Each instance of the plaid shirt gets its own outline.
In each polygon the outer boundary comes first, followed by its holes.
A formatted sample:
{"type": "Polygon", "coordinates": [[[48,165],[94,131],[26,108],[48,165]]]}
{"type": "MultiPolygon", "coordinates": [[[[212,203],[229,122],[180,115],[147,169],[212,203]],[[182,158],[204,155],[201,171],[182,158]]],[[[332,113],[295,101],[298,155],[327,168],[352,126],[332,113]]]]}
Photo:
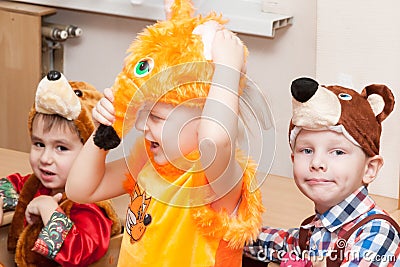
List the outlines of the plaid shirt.
{"type": "MultiPolygon", "coordinates": [[[[338,246],[346,246],[342,266],[400,266],[400,235],[392,225],[385,220],[375,219],[368,222],[354,232],[346,242],[337,237],[342,235],[353,226],[367,216],[375,214],[385,214],[385,212],[376,206],[374,201],[368,195],[367,187],[362,186],[340,203],[329,210],[322,214],[317,213],[312,222],[302,227],[310,230],[308,255],[312,255],[320,257],[328,256],[329,252],[333,250],[336,242],[338,246]]],[[[294,228],[287,230],[265,227],[259,235],[258,240],[243,249],[245,256],[262,261],[275,261],[279,262],[285,252],[289,252],[301,256],[302,254],[299,245],[299,228],[294,228]]]]}

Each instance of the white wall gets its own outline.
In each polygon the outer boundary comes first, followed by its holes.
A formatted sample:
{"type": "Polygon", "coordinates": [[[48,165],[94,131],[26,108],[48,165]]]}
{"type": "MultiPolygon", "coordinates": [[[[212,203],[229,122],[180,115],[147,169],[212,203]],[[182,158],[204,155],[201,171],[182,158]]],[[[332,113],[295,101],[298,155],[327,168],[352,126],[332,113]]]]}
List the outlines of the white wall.
{"type": "MultiPolygon", "coordinates": [[[[318,17],[317,26],[317,77],[320,83],[327,84],[345,83],[352,84],[353,88],[360,92],[365,86],[374,83],[380,83],[385,84],[392,89],[397,100],[400,96],[400,41],[398,13],[400,9],[400,2],[395,0],[384,0],[380,1],[366,0],[347,1],[343,0],[332,1],[326,0],[319,0],[317,11],[318,17]]],[[[371,192],[395,198],[398,197],[399,185],[399,159],[400,143],[398,137],[400,133],[399,120],[400,122],[399,101],[394,111],[383,123],[383,132],[381,140],[381,150],[385,163],[378,178],[370,186],[371,192]]]]}

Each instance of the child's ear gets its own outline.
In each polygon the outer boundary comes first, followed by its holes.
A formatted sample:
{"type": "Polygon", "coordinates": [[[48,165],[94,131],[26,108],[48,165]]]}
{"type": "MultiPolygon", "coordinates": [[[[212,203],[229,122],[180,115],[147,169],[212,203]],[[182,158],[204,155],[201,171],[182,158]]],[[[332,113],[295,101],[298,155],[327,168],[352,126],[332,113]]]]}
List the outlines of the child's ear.
{"type": "Polygon", "coordinates": [[[292,164],[294,161],[294,155],[292,151],[291,153],[291,158],[292,164]]]}
{"type": "Polygon", "coordinates": [[[383,160],[382,156],[378,155],[374,155],[376,156],[370,157],[366,160],[368,161],[363,179],[363,183],[367,185],[373,181],[376,177],[379,171],[383,165],[383,160]]]}

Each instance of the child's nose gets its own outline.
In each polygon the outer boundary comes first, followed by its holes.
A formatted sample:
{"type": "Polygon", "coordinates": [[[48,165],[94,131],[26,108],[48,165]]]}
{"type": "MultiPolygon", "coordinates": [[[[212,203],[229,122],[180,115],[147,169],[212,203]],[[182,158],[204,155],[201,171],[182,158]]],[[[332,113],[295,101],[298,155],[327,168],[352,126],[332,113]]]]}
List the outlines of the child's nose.
{"type": "Polygon", "coordinates": [[[319,157],[313,157],[313,158],[310,163],[310,171],[326,171],[327,166],[323,159],[319,157]]]}
{"type": "Polygon", "coordinates": [[[44,149],[44,151],[42,153],[40,157],[40,161],[45,164],[51,164],[53,161],[53,154],[51,150],[49,149],[44,149]]]}
{"type": "Polygon", "coordinates": [[[140,111],[142,112],[139,112],[138,116],[135,123],[135,128],[139,131],[143,131],[143,132],[148,130],[147,122],[148,118],[148,113],[144,112],[140,111]]]}
{"type": "Polygon", "coordinates": [[[148,129],[147,125],[145,121],[141,121],[137,120],[135,126],[135,127],[138,131],[142,131],[143,132],[147,130],[148,130],[148,129]]]}

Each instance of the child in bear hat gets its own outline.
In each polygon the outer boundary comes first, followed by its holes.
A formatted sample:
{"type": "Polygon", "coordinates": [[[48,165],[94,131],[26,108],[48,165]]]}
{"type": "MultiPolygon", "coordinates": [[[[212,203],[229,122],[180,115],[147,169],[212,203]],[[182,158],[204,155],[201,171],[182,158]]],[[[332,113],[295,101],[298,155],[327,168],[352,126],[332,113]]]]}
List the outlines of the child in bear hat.
{"type": "Polygon", "coordinates": [[[64,192],[67,176],[75,158],[94,129],[91,113],[93,107],[101,97],[101,93],[85,82],[70,82],[60,73],[56,71],[51,71],[42,79],[37,88],[34,107],[31,109],[28,120],[28,128],[31,138],[30,163],[33,173],[24,176],[16,173],[0,179],[0,194],[3,198],[4,204],[0,209],[15,210],[8,238],[8,250],[16,252],[15,259],[18,266],[86,266],[100,259],[107,251],[111,235],[119,233],[121,228],[118,217],[109,202],[101,202],[93,204],[77,204],[67,199],[64,192]]]}
{"type": "Polygon", "coordinates": [[[389,88],[376,84],[368,86],[360,94],[353,90],[338,86],[323,86],[309,78],[298,78],[291,85],[293,114],[289,130],[289,141],[292,152],[293,170],[295,183],[302,193],[314,202],[316,214],[306,219],[300,228],[286,230],[264,227],[256,242],[245,248],[245,255],[261,261],[280,261],[282,266],[400,266],[400,228],[373,200],[368,194],[367,186],[374,180],[383,164],[383,158],[379,154],[381,123],[392,111],[394,106],[394,98],[389,88]]]}

